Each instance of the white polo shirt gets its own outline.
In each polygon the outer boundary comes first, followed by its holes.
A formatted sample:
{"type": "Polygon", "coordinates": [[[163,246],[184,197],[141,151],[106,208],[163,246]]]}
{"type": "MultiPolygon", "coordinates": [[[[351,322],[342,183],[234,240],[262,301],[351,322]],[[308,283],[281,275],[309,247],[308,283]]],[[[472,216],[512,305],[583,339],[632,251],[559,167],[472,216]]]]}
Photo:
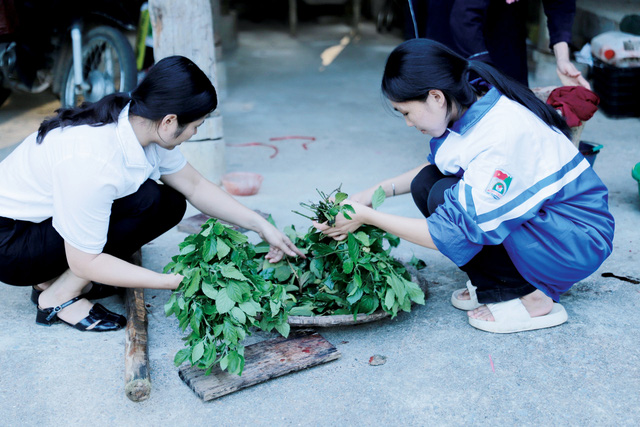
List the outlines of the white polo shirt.
{"type": "Polygon", "coordinates": [[[94,254],[101,253],[106,241],[112,204],[114,200],[133,194],[148,179],[158,179],[163,175],[176,173],[186,165],[186,160],[178,148],[167,150],[153,143],[143,148],[137,139],[128,118],[129,105],[122,110],[117,123],[100,126],[83,125],[51,130],[40,145],[36,143],[36,133],[29,135],[0,165],[0,216],[14,219],[38,223],[53,217],[53,226],[65,241],[81,251],[94,254]]]}

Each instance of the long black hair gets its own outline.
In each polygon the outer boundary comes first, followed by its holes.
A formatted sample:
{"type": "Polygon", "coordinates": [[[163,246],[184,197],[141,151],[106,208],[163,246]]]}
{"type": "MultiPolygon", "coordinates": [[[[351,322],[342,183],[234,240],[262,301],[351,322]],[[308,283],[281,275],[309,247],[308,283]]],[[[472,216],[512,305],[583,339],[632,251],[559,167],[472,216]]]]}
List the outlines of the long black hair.
{"type": "Polygon", "coordinates": [[[540,100],[530,89],[487,64],[476,60],[467,60],[440,43],[429,39],[411,39],[397,46],[388,57],[381,85],[384,96],[394,102],[425,101],[430,90],[436,89],[442,91],[447,102],[447,108],[449,113],[454,103],[459,110],[463,107],[467,108],[477,100],[478,91],[470,82],[471,76],[475,74],[493,86],[502,94],[526,107],[551,127],[556,127],[571,140],[571,131],[565,120],[549,105],[540,100]]]}
{"type": "Polygon", "coordinates": [[[178,125],[182,127],[207,115],[217,107],[217,95],[212,83],[201,69],[188,58],[181,56],[171,56],[162,59],[152,66],[142,82],[130,93],[116,93],[108,95],[94,103],[86,103],[74,108],[61,108],[56,110],[57,116],[43,121],[38,129],[37,142],[41,143],[49,131],[59,127],[83,125],[100,126],[116,122],[122,109],[131,101],[129,113],[157,122],[170,113],[177,116],[178,125]]]}

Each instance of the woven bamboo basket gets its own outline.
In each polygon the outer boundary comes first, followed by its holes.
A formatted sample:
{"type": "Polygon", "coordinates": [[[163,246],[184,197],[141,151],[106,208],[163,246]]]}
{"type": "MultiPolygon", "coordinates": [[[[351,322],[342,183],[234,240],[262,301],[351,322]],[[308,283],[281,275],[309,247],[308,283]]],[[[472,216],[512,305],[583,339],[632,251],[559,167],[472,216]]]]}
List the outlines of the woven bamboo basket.
{"type": "MultiPolygon", "coordinates": [[[[288,324],[293,327],[322,327],[345,326],[355,325],[378,321],[391,315],[383,310],[379,310],[370,314],[359,314],[354,318],[353,314],[337,315],[307,316],[288,316],[288,324]]],[[[424,292],[426,285],[426,281],[420,276],[415,268],[409,265],[404,265],[411,275],[411,280],[419,286],[424,292]]]]}

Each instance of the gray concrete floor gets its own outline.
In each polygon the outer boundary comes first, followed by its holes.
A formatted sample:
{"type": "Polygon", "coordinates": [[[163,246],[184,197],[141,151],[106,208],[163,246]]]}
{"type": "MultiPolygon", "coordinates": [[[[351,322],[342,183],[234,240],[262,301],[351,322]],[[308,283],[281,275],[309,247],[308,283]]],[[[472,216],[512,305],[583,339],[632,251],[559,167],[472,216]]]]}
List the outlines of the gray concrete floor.
{"type": "MultiPolygon", "coordinates": [[[[569,322],[557,328],[507,335],[486,334],[469,326],[465,314],[449,305],[450,294],[464,284],[466,276],[441,254],[404,242],[394,253],[404,261],[415,254],[429,265],[421,274],[428,284],[426,304],[400,316],[365,325],[327,329],[319,331],[343,354],[339,360],[257,385],[211,402],[202,402],[179,378],[171,360],[182,344],[176,318],[165,318],[162,308],[170,293],[147,290],[152,391],[150,399],[140,403],[129,402],[124,393],[124,332],[90,335],[59,324],[48,328],[35,325],[35,308],[29,300],[30,289],[0,286],[4,309],[0,332],[0,425],[96,425],[101,426],[196,425],[637,425],[640,421],[640,327],[637,320],[640,301],[640,285],[601,274],[609,272],[622,277],[640,278],[638,258],[640,235],[640,201],[637,182],[631,179],[631,167],[640,160],[640,119],[611,119],[598,112],[586,125],[582,139],[604,144],[594,166],[610,190],[610,205],[617,222],[614,253],[595,274],[575,285],[561,300],[569,314],[569,322]],[[375,354],[387,356],[386,365],[370,366],[367,360],[375,354]]],[[[224,55],[228,84],[221,108],[225,132],[227,170],[259,172],[265,179],[258,195],[239,198],[246,206],[273,214],[280,228],[292,223],[302,230],[310,224],[294,212],[302,201],[316,200],[315,189],[330,190],[340,185],[350,194],[423,162],[428,152],[427,139],[384,109],[378,86],[386,56],[400,40],[395,35],[378,35],[370,24],[363,25],[361,37],[352,40],[332,63],[321,70],[321,54],[348,33],[347,25],[325,24],[318,26],[302,25],[298,39],[289,38],[286,28],[262,26],[240,31],[238,50],[224,55]],[[269,138],[292,135],[312,136],[317,139],[305,150],[298,139],[270,142],[269,138]],[[275,143],[280,151],[273,159],[271,148],[230,146],[249,142],[275,143]]],[[[2,140],[36,129],[42,105],[52,109],[47,100],[9,116],[13,103],[0,109],[2,140]],[[7,133],[8,125],[14,126],[16,134],[7,133]]],[[[159,272],[187,235],[174,229],[142,248],[144,265],[159,272]]],[[[381,210],[418,217],[409,196],[387,199],[381,210]]],[[[543,58],[531,86],[558,85],[552,65],[543,58]]],[[[114,296],[103,302],[108,308],[123,313],[122,300],[114,296]]],[[[258,333],[248,343],[272,336],[258,333]]]]}

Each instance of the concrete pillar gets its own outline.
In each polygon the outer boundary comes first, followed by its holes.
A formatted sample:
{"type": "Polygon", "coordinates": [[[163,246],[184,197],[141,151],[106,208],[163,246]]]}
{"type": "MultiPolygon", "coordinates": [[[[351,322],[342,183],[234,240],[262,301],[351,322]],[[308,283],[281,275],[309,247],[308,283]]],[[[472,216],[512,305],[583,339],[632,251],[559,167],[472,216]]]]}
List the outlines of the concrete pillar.
{"type": "MultiPolygon", "coordinates": [[[[156,61],[167,56],[180,55],[187,57],[196,63],[212,81],[218,92],[218,75],[216,65],[216,59],[212,0],[149,0],[149,11],[153,30],[154,50],[154,57],[156,61]]],[[[223,135],[222,117],[217,111],[206,118],[195,137],[181,145],[181,150],[189,162],[208,179],[219,184],[225,171],[225,145],[223,135]]]]}

